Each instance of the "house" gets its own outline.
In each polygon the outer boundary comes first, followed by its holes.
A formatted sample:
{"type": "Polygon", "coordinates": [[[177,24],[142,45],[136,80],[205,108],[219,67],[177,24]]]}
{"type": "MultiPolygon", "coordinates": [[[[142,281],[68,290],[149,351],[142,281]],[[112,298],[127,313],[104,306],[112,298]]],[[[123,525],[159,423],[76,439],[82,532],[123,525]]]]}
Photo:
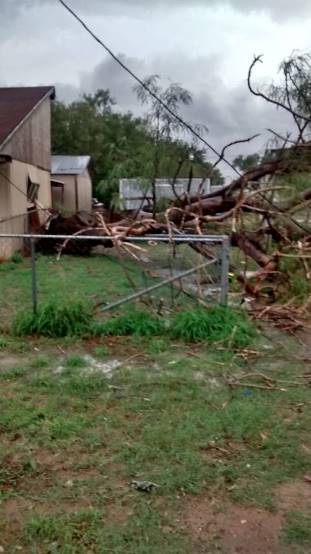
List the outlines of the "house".
{"type": "MultiPolygon", "coordinates": [[[[39,223],[44,216],[44,210],[37,210],[38,206],[50,208],[52,204],[50,177],[51,157],[51,101],[55,96],[55,89],[51,86],[36,87],[0,88],[0,233],[23,233],[28,232],[36,213],[39,223]]],[[[0,257],[7,258],[22,246],[22,240],[12,239],[0,239],[0,257]]]]}
{"type": "MultiPolygon", "coordinates": [[[[180,197],[187,193],[192,196],[201,195],[209,193],[211,188],[210,179],[196,178],[192,178],[189,188],[189,179],[181,178],[176,180],[174,187],[169,179],[156,179],[155,186],[156,197],[157,201],[163,199],[172,200],[176,199],[176,196],[180,197]]],[[[152,203],[152,191],[149,185],[146,186],[142,180],[138,179],[121,179],[119,185],[119,197],[122,208],[126,210],[135,210],[146,207],[152,203]]]]}
{"type": "Polygon", "coordinates": [[[89,212],[92,210],[92,162],[90,156],[78,156],[56,155],[52,157],[52,178],[51,182],[52,188],[52,202],[53,208],[62,211],[66,214],[72,214],[82,210],[89,212]]]}

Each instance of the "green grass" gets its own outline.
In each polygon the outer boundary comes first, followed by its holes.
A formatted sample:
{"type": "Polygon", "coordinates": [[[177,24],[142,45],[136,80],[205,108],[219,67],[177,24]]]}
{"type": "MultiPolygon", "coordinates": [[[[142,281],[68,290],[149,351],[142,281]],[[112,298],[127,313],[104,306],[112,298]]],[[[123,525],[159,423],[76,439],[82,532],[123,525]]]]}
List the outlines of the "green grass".
{"type": "Polygon", "coordinates": [[[47,304],[39,308],[36,314],[27,311],[19,314],[16,318],[13,325],[13,332],[16,336],[39,335],[51,337],[78,336],[88,332],[93,318],[92,309],[87,305],[80,302],[74,303],[67,303],[63,305],[57,304],[52,301],[47,304]]]}
{"type": "Polygon", "coordinates": [[[285,541],[290,544],[295,544],[306,545],[311,546],[311,516],[300,512],[290,512],[287,517],[286,523],[283,530],[284,538],[285,541]]]}
{"type": "Polygon", "coordinates": [[[99,322],[94,325],[93,329],[94,335],[111,336],[125,336],[130,335],[145,336],[162,335],[165,331],[165,324],[163,319],[143,311],[132,310],[132,311],[116,317],[112,317],[103,323],[99,322]]]}
{"type": "Polygon", "coordinates": [[[23,263],[24,259],[22,255],[18,252],[16,252],[11,256],[10,260],[12,263],[19,264],[23,263]]]}
{"type": "Polygon", "coordinates": [[[199,342],[201,341],[220,342],[230,347],[244,347],[250,344],[256,336],[256,331],[255,327],[245,314],[236,310],[219,306],[216,306],[209,309],[199,309],[191,311],[177,313],[171,323],[171,335],[175,338],[181,339],[187,341],[199,342]]]}
{"type": "Polygon", "coordinates": [[[66,366],[69,368],[78,368],[85,367],[85,362],[83,358],[78,354],[71,354],[67,356],[66,361],[66,366]]]}
{"type": "MultiPolygon", "coordinates": [[[[83,258],[64,256],[58,261],[56,257],[39,255],[37,261],[37,271],[38,303],[39,307],[52,301],[59,306],[69,302],[74,303],[85,302],[89,304],[108,303],[113,299],[117,299],[132,292],[132,288],[118,262],[118,258],[111,255],[83,258]]],[[[0,306],[1,327],[7,329],[20,311],[22,306],[26,312],[31,310],[31,263],[29,258],[25,258],[22,263],[16,263],[9,261],[0,265],[0,283],[1,287],[0,306]]],[[[135,263],[129,260],[127,264],[129,274],[134,278],[140,275],[140,271],[135,263]]]]}
{"type": "Polygon", "coordinates": [[[142,502],[140,508],[132,515],[127,523],[121,526],[114,524],[103,525],[109,515],[100,511],[92,510],[80,512],[73,514],[61,514],[54,516],[36,516],[27,524],[26,533],[26,542],[29,546],[40,545],[53,545],[54,550],[48,550],[68,554],[83,554],[87,551],[105,553],[116,553],[125,552],[129,554],[158,554],[160,547],[171,554],[186,554],[185,546],[175,532],[169,528],[165,533],[165,516],[162,516],[150,507],[147,502],[142,502]],[[155,536],[154,532],[155,528],[158,532],[155,536]]]}
{"type": "MultiPolygon", "coordinates": [[[[21,353],[20,365],[1,373],[0,430],[3,445],[0,449],[0,480],[5,492],[0,505],[0,522],[1,542],[8,551],[18,545],[34,552],[56,551],[72,553],[89,551],[121,554],[159,552],[186,553],[195,549],[182,523],[182,513],[191,494],[207,494],[221,500],[276,510],[278,485],[298,478],[308,471],[309,455],[300,445],[308,442],[311,416],[308,406],[309,392],[306,387],[287,388],[286,392],[255,390],[246,395],[247,387],[231,391],[224,383],[223,374],[263,371],[276,378],[296,380],[307,369],[289,361],[281,361],[279,347],[267,352],[261,361],[250,360],[250,367],[235,353],[203,344],[195,345],[194,356],[189,355],[189,346],[166,339],[142,337],[139,345],[145,354],[140,364],[121,367],[109,379],[101,373],[89,374],[79,369],[83,359],[82,344],[78,354],[68,354],[66,366],[61,373],[54,371],[63,361],[63,354],[46,355],[41,344],[39,353],[26,361],[21,353]],[[18,499],[32,504],[31,512],[20,508],[20,526],[10,533],[12,522],[1,512],[13,494],[18,499]],[[160,486],[150,496],[131,490],[128,484],[132,478],[151,480],[160,486]]],[[[294,544],[307,541],[305,524],[298,528],[298,520],[288,516],[285,533],[294,544]]],[[[123,344],[123,356],[127,357],[126,340],[123,344]]]]}
{"type": "MultiPolygon", "coordinates": [[[[309,391],[303,375],[311,371],[297,340],[267,330],[268,340],[258,335],[246,316],[240,312],[217,307],[209,310],[185,310],[163,319],[146,310],[131,309],[100,324],[106,329],[103,335],[52,337],[31,336],[24,339],[3,333],[0,364],[0,543],[7,552],[53,553],[76,554],[91,552],[102,554],[184,554],[201,551],[184,520],[188,503],[202,498],[222,509],[235,504],[277,511],[279,488],[282,483],[299,481],[308,472],[311,416],[309,391]],[[280,381],[276,390],[255,389],[246,383],[262,385],[266,382],[261,376],[246,377],[244,386],[230,389],[225,380],[234,375],[240,378],[247,373],[259,373],[280,381]],[[118,359],[122,364],[108,376],[101,372],[86,372],[84,358],[91,353],[96,360],[118,359]],[[133,490],[128,484],[132,479],[149,480],[159,485],[150,495],[133,490]],[[251,341],[261,355],[247,357],[245,352],[238,352],[251,341]],[[286,385],[286,379],[302,385],[286,385]]],[[[110,299],[110,295],[126,293],[126,286],[113,270],[114,262],[101,259],[69,260],[40,259],[38,261],[42,307],[55,292],[55,304],[67,307],[82,300],[93,305],[110,299]],[[55,271],[63,285],[54,288],[55,271]]],[[[8,323],[6,302],[12,300],[17,311],[22,304],[23,295],[29,292],[29,269],[27,261],[1,271],[0,280],[4,293],[0,301],[0,311],[5,327],[8,323]]],[[[298,504],[299,515],[288,506],[282,538],[297,552],[309,547],[309,514],[298,504]]],[[[224,550],[219,529],[216,544],[208,545],[212,553],[224,550]]]]}
{"type": "Polygon", "coordinates": [[[103,359],[107,358],[109,354],[109,348],[108,348],[105,346],[101,346],[94,348],[94,349],[93,353],[96,358],[103,359]]]}
{"type": "MultiPolygon", "coordinates": [[[[92,333],[101,336],[118,336],[135,335],[139,337],[148,336],[169,336],[174,339],[178,339],[189,342],[200,342],[204,341],[221,343],[231,348],[240,348],[248,346],[257,336],[257,332],[253,323],[248,319],[247,315],[237,310],[220,306],[216,306],[206,309],[197,308],[191,311],[180,311],[170,318],[164,319],[143,311],[134,310],[119,316],[113,317],[104,322],[97,322],[93,325],[92,333]]],[[[165,339],[154,339],[150,347],[156,354],[165,344],[165,339]]]]}
{"type": "Polygon", "coordinates": [[[7,348],[8,344],[8,341],[5,339],[1,337],[0,338],[0,351],[6,348],[7,348]]]}

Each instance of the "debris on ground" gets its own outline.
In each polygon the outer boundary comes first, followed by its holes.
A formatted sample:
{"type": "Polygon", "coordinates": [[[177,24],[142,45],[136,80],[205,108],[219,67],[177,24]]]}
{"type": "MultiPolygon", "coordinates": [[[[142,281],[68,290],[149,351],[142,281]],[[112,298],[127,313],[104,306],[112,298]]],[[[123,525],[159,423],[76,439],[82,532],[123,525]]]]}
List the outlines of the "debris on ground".
{"type": "Polygon", "coordinates": [[[254,307],[251,312],[254,317],[258,320],[269,322],[271,324],[276,328],[280,330],[285,331],[292,333],[304,328],[305,322],[300,310],[288,307],[288,306],[275,305],[271,305],[264,308],[260,307],[254,307]]]}
{"type": "Polygon", "coordinates": [[[160,486],[150,481],[144,481],[132,480],[130,483],[130,487],[135,490],[142,492],[144,492],[151,493],[154,488],[158,488],[160,486]]]}

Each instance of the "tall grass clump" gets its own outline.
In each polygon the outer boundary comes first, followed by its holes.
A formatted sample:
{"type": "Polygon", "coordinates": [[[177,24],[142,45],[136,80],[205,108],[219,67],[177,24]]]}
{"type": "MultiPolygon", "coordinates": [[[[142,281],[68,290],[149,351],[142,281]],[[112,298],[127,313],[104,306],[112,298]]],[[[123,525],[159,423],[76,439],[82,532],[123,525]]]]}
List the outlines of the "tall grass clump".
{"type": "Polygon", "coordinates": [[[186,311],[177,313],[171,322],[170,331],[171,336],[175,339],[180,339],[193,342],[207,341],[214,342],[221,342],[225,345],[231,347],[247,347],[256,336],[256,330],[254,325],[243,312],[226,307],[220,306],[216,306],[209,309],[199,309],[191,311],[186,311]]]}
{"type": "Polygon", "coordinates": [[[28,311],[25,311],[18,315],[13,324],[13,333],[17,336],[26,336],[36,334],[49,337],[60,337],[81,335],[88,332],[92,323],[93,315],[91,307],[82,303],[77,303],[59,304],[51,302],[39,308],[36,314],[28,311]]]}
{"type": "Polygon", "coordinates": [[[136,311],[136,310],[108,320],[104,322],[98,322],[94,324],[93,329],[94,334],[105,336],[125,336],[129,335],[144,336],[152,336],[164,334],[165,328],[164,321],[157,317],[142,311],[136,311]]]}

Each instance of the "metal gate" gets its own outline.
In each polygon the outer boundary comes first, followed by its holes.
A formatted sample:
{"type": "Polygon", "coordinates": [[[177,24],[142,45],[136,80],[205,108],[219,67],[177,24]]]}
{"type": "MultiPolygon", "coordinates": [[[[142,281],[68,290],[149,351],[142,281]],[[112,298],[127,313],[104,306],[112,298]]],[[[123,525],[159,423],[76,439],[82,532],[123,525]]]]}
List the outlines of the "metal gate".
{"type": "MultiPolygon", "coordinates": [[[[117,298],[109,297],[102,303],[101,312],[108,312],[134,301],[142,301],[155,305],[160,302],[171,309],[177,308],[180,303],[185,304],[186,299],[205,305],[216,302],[226,305],[228,296],[229,248],[229,240],[227,236],[182,234],[166,235],[162,234],[139,237],[129,236],[117,239],[121,248],[121,255],[117,248],[109,249],[129,282],[132,289],[131,293],[117,298]],[[131,267],[127,266],[130,259],[131,267]]],[[[61,245],[69,241],[99,241],[99,237],[83,235],[54,235],[16,234],[0,234],[0,240],[23,240],[29,247],[31,255],[31,294],[33,310],[37,312],[38,302],[38,288],[40,290],[40,282],[37,275],[36,246],[37,241],[41,239],[51,239],[61,245]]],[[[97,246],[97,254],[105,254],[107,250],[97,246]]],[[[107,237],[102,237],[103,242],[107,241],[107,237]]],[[[81,257],[81,264],[85,263],[81,257]]]]}

